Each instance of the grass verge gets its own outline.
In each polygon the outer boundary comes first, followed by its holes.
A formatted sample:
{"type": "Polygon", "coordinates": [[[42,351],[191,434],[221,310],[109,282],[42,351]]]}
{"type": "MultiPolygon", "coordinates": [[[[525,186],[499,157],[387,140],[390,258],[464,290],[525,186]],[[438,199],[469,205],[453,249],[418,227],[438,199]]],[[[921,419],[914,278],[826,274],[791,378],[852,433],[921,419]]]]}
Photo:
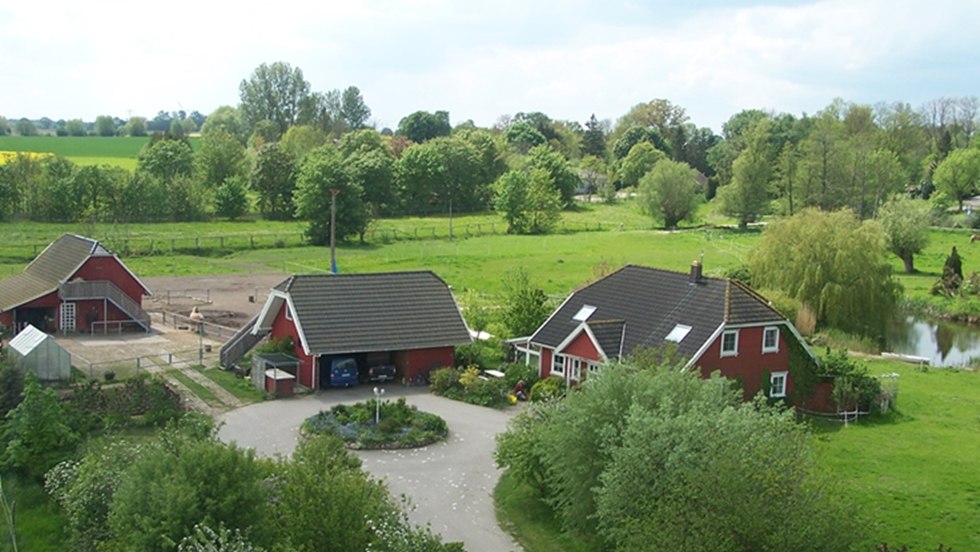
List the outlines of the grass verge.
{"type": "Polygon", "coordinates": [[[175,378],[193,392],[199,398],[212,407],[220,408],[227,406],[213,392],[188,376],[179,370],[168,370],[166,374],[175,378]]]}
{"type": "Polygon", "coordinates": [[[505,472],[501,477],[494,491],[497,519],[503,529],[513,536],[526,552],[588,552],[592,549],[589,544],[575,537],[562,533],[550,507],[541,500],[539,496],[532,488],[505,472]]]}
{"type": "MultiPolygon", "coordinates": [[[[57,552],[68,549],[67,544],[68,537],[65,530],[67,520],[58,505],[45,491],[41,483],[15,474],[4,474],[2,480],[7,500],[14,503],[16,508],[15,527],[16,539],[18,550],[43,551],[57,552]]],[[[6,552],[13,549],[7,526],[3,524],[0,534],[0,551],[6,552]]]]}
{"type": "Polygon", "coordinates": [[[196,365],[195,369],[209,379],[246,404],[260,402],[265,399],[264,393],[253,386],[249,380],[237,376],[232,372],[223,370],[216,368],[203,368],[196,365]]]}

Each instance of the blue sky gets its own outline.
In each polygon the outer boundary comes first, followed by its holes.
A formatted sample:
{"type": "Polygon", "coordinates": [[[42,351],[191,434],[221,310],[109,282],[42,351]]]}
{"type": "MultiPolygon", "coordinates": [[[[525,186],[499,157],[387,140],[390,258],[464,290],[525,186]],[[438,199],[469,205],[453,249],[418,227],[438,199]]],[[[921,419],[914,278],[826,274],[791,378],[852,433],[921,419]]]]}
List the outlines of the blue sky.
{"type": "Polygon", "coordinates": [[[238,83],[263,62],[285,61],[301,68],[315,91],[358,85],[378,127],[396,127],[400,118],[416,110],[448,110],[454,124],[469,118],[486,127],[505,114],[540,110],[553,118],[584,121],[591,115],[614,121],[638,103],[662,97],[684,107],[694,123],[720,131],[721,124],[740,109],[761,108],[798,114],[819,111],[837,97],[861,103],[905,101],[915,106],[938,97],[980,96],[980,2],[973,0],[843,0],[774,2],[570,0],[564,2],[431,0],[312,2],[295,0],[225,3],[179,0],[164,3],[117,1],[0,0],[0,116],[94,119],[98,114],[154,116],[158,110],[198,110],[206,114],[221,105],[238,104],[238,83]]]}

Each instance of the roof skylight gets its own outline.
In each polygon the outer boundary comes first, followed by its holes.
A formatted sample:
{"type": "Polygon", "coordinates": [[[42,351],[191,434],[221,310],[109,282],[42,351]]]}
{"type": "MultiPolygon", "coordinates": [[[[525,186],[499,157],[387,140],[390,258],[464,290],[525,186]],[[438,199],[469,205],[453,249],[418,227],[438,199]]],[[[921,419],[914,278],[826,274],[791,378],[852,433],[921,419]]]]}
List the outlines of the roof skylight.
{"type": "Polygon", "coordinates": [[[583,305],[573,318],[574,321],[584,322],[596,311],[597,307],[588,305],[583,305]]]}
{"type": "Polygon", "coordinates": [[[693,327],[681,324],[677,324],[665,338],[666,341],[672,341],[670,342],[680,343],[688,334],[693,327]]]}

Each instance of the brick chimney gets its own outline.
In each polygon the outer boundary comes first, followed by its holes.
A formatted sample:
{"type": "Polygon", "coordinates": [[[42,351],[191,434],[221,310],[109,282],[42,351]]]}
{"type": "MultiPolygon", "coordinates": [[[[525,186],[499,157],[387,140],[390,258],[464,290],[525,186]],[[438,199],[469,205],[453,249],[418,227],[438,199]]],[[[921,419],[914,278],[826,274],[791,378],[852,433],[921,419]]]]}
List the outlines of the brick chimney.
{"type": "Polygon", "coordinates": [[[702,282],[702,266],[700,261],[696,260],[691,263],[689,283],[694,284],[702,282]]]}

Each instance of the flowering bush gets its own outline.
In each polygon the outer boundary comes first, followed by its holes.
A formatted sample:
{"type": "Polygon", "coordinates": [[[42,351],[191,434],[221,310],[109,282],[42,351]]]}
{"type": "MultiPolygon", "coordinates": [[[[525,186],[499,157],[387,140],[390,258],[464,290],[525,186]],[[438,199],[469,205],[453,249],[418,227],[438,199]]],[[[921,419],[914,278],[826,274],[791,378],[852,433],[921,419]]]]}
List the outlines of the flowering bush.
{"type": "Polygon", "coordinates": [[[377,405],[375,400],[349,405],[338,405],[327,411],[322,411],[304,421],[302,428],[305,433],[322,434],[334,434],[340,437],[349,448],[411,448],[423,446],[445,438],[448,434],[448,427],[443,419],[433,414],[419,411],[413,406],[409,406],[403,397],[394,402],[383,401],[378,409],[379,421],[375,425],[375,417],[377,405]]]}

